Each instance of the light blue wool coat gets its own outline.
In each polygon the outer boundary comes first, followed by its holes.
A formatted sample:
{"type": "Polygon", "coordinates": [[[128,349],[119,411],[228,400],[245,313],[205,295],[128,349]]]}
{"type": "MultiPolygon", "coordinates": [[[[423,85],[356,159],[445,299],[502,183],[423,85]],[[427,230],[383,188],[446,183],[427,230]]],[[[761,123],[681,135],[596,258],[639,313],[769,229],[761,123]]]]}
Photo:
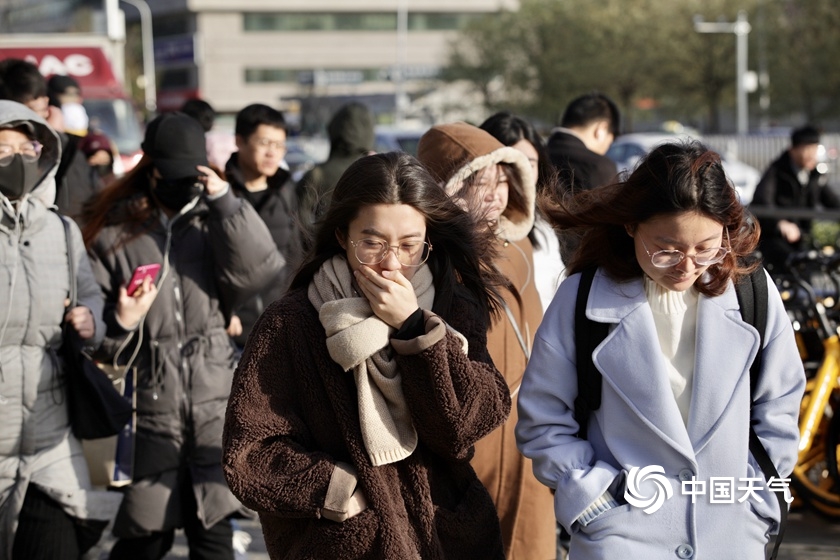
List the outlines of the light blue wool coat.
{"type": "MultiPolygon", "coordinates": [[[[719,297],[699,296],[693,389],[688,426],[684,424],[672,393],[642,278],[619,284],[598,270],[593,281],[586,312],[589,319],[614,324],[610,333],[593,353],[593,362],[603,375],[602,406],[590,417],[588,440],[579,440],[572,409],[577,390],[574,330],[574,310],[580,275],[573,275],[560,286],[537,333],[533,351],[519,394],[519,421],[515,430],[520,451],[532,459],[536,477],[555,490],[555,516],[571,533],[571,559],[580,560],[627,558],[651,560],[740,558],[761,559],[770,534],[776,532],[780,507],[748,449],[750,420],[782,477],[789,476],[796,462],[799,435],[797,421],[805,380],[791,325],[777,290],[768,277],[769,301],[762,370],[750,412],[749,369],[759,345],[759,333],[742,319],[733,284],[719,297]],[[673,494],[653,514],[624,502],[624,477],[632,468],[659,465],[665,470],[660,482],[671,486],[673,494]],[[602,514],[584,528],[575,522],[582,512],[609,488],[623,504],[602,514]],[[733,503],[710,503],[709,484],[712,477],[733,478],[733,503]],[[681,480],[692,477],[706,483],[705,495],[690,496],[683,491],[681,480]],[[755,496],[739,503],[749,478],[757,478],[755,496]]],[[[665,489],[650,479],[640,485],[640,494],[649,498],[665,489]]]]}

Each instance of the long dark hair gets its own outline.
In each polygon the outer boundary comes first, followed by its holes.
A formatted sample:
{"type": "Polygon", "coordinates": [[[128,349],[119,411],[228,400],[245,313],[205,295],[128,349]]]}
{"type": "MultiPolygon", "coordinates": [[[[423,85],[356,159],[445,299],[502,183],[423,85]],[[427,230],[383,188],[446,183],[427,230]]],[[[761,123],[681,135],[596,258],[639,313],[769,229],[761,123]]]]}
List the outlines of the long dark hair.
{"type": "Polygon", "coordinates": [[[361,208],[379,204],[405,204],[415,209],[425,217],[428,239],[433,248],[428,263],[434,278],[435,290],[435,311],[446,319],[456,292],[456,286],[460,284],[470,292],[487,319],[500,308],[500,301],[496,286],[504,285],[504,279],[484,265],[483,251],[492,250],[491,233],[485,228],[477,227],[473,217],[459,206],[439,187],[426,169],[412,156],[398,151],[362,157],[349,166],[339,180],[332,194],[330,205],[318,224],[313,248],[291,283],[291,289],[306,287],[323,263],[336,255],[345,253],[336,236],[336,232],[346,233],[352,220],[356,218],[361,208]]]}
{"type": "MultiPolygon", "coordinates": [[[[513,146],[523,140],[529,142],[537,152],[537,174],[536,191],[538,196],[545,192],[552,192],[557,189],[551,186],[559,181],[559,175],[550,161],[545,141],[539,134],[531,123],[507,111],[501,111],[492,115],[483,122],[480,127],[489,133],[506,146],[513,146]]],[[[540,249],[541,245],[533,227],[527,236],[536,250],[540,249]]],[[[535,210],[539,216],[544,217],[538,205],[535,210]]]]}
{"type": "Polygon", "coordinates": [[[152,218],[156,213],[158,208],[151,194],[148,177],[154,165],[152,159],[144,155],[135,167],[122,177],[116,180],[94,196],[84,205],[81,218],[84,225],[82,230],[85,246],[89,248],[105,226],[118,223],[123,225],[123,234],[114,249],[124,245],[149,230],[153,222],[152,218]]]}
{"type": "Polygon", "coordinates": [[[531,123],[507,111],[500,111],[487,118],[479,127],[489,133],[506,146],[512,146],[523,140],[529,142],[537,152],[538,157],[537,168],[538,166],[537,193],[542,193],[555,177],[556,173],[550,162],[545,142],[531,123]]]}
{"type": "Polygon", "coordinates": [[[545,196],[540,199],[540,205],[554,227],[563,230],[572,230],[582,234],[581,244],[568,264],[567,271],[570,275],[593,266],[601,267],[614,279],[621,281],[641,276],[643,271],[636,258],[633,241],[626,230],[657,216],[690,212],[697,212],[723,225],[728,234],[731,250],[722,263],[709,267],[708,272],[696,284],[697,290],[706,295],[721,295],[730,279],[736,279],[754,270],[759,265],[751,256],[757,244],[760,231],[757,223],[739,202],[735,189],[725,175],[719,154],[696,141],[663,144],[652,150],[639,164],[627,179],[614,184],[578,192],[561,200],[553,200],[545,196]]]}

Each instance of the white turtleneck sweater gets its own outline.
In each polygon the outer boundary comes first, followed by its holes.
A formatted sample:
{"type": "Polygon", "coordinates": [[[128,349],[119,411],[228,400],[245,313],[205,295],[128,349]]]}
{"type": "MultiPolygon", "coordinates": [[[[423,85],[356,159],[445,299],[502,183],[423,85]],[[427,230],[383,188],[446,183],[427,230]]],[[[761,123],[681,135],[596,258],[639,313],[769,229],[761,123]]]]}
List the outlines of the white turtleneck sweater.
{"type": "Polygon", "coordinates": [[[652,310],[661,350],[666,359],[669,382],[684,422],[688,423],[693,381],[696,347],[696,329],[699,294],[693,287],[683,292],[672,291],[662,287],[645,275],[645,285],[646,295],[652,310]]]}

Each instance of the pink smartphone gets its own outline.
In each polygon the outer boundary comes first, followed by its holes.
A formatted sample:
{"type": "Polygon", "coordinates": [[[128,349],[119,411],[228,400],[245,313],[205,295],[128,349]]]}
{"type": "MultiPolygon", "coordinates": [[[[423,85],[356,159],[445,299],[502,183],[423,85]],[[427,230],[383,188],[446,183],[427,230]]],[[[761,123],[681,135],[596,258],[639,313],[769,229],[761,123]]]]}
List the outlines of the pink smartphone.
{"type": "Polygon", "coordinates": [[[128,294],[133,295],[136,290],[141,286],[146,278],[151,278],[152,282],[154,282],[161,267],[161,264],[150,264],[139,266],[135,269],[129,282],[126,288],[128,294]]]}

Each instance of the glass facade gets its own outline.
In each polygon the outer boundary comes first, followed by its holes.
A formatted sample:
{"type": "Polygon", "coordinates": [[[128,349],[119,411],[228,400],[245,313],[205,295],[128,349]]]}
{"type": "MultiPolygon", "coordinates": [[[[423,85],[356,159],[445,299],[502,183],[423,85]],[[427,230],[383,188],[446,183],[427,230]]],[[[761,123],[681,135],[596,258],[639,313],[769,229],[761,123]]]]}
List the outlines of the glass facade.
{"type": "Polygon", "coordinates": [[[293,83],[301,85],[350,84],[386,80],[390,77],[387,71],[380,68],[367,68],[357,69],[345,68],[310,70],[300,69],[266,68],[245,68],[245,83],[293,83]]]}
{"type": "MultiPolygon", "coordinates": [[[[287,13],[269,12],[248,12],[243,14],[243,28],[245,32],[306,31],[385,31],[392,32],[397,30],[397,13],[393,12],[361,12],[313,13],[291,12],[287,13]]],[[[461,29],[470,22],[485,15],[478,13],[408,12],[408,30],[413,31],[440,31],[461,29]]]]}

